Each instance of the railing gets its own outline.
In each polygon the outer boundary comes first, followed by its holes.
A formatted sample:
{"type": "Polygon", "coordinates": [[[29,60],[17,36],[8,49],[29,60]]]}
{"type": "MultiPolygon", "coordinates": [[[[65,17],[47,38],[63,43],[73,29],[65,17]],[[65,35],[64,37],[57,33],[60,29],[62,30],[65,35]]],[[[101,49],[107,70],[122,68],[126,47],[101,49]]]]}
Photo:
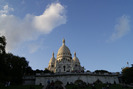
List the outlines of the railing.
{"type": "Polygon", "coordinates": [[[47,76],[56,75],[54,76],[59,75],[115,75],[113,76],[117,75],[116,76],[120,74],[114,73],[102,73],[88,72],[83,72],[79,73],[73,72],[66,72],[64,73],[36,73],[36,76],[47,76]]]}

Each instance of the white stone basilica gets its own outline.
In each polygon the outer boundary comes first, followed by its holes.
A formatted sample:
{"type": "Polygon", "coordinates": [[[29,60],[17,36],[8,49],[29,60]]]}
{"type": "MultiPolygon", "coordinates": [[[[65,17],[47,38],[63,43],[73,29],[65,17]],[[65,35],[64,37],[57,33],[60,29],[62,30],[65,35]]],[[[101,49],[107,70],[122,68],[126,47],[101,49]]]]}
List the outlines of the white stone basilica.
{"type": "MultiPolygon", "coordinates": [[[[61,47],[59,49],[57,54],[57,58],[54,57],[54,52],[52,56],[52,57],[49,62],[49,64],[47,69],[54,72],[54,74],[48,73],[45,74],[45,73],[36,74],[35,79],[35,85],[37,85],[42,84],[44,87],[44,89],[46,88],[47,84],[48,81],[61,82],[64,87],[68,82],[71,83],[75,84],[77,81],[81,81],[80,84],[84,82],[84,83],[88,84],[88,83],[90,84],[97,83],[97,81],[100,81],[102,83],[108,83],[115,84],[113,83],[119,84],[119,82],[118,75],[113,73],[109,74],[111,73],[102,73],[88,72],[84,71],[84,67],[81,66],[79,60],[76,56],[76,53],[74,53],[74,55],[73,59],[71,53],[69,49],[65,44],[65,40],[63,38],[63,43],[61,47]],[[82,72],[83,71],[85,72],[82,72]]],[[[24,81],[27,82],[29,81],[24,81]]]]}
{"type": "Polygon", "coordinates": [[[52,56],[52,57],[49,62],[48,68],[47,69],[54,72],[55,73],[38,73],[34,76],[29,77],[25,77],[24,84],[31,84],[29,85],[33,84],[38,85],[42,84],[44,87],[44,89],[45,89],[48,84],[48,81],[60,82],[64,87],[69,81],[69,83],[73,83],[74,84],[78,81],[80,81],[80,85],[82,83],[90,84],[97,83],[100,81],[100,83],[104,83],[104,84],[109,83],[113,84],[116,83],[114,84],[119,84],[118,74],[116,73],[102,73],[88,72],[84,71],[84,67],[81,66],[79,60],[76,56],[76,53],[74,53],[74,55],[73,59],[71,53],[69,49],[65,44],[65,40],[63,38],[63,43],[61,47],[59,49],[57,54],[57,58],[54,57],[54,52],[52,56]],[[82,72],[83,71],[85,72],[82,72]]]}
{"type": "Polygon", "coordinates": [[[83,72],[84,71],[84,67],[81,66],[79,60],[76,55],[76,51],[74,54],[73,60],[72,57],[71,53],[69,49],[65,44],[65,40],[63,38],[63,43],[61,47],[59,49],[57,54],[57,58],[54,57],[54,52],[52,56],[52,57],[49,62],[48,69],[49,70],[55,73],[60,73],[64,72],[62,73],[69,72],[83,72]]]}

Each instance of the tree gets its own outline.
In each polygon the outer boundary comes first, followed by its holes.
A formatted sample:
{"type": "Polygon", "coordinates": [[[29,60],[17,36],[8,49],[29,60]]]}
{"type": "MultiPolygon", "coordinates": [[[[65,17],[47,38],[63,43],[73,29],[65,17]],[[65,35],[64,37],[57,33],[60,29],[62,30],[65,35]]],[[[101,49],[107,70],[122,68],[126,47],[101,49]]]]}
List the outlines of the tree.
{"type": "Polygon", "coordinates": [[[8,81],[12,81],[10,82],[14,84],[18,84],[22,83],[22,78],[26,73],[27,75],[29,71],[31,72],[32,70],[30,66],[27,64],[29,64],[27,60],[23,57],[16,56],[11,53],[6,53],[5,49],[6,45],[6,40],[4,36],[1,36],[0,39],[0,83],[4,83],[8,81]]]}
{"type": "Polygon", "coordinates": [[[0,39],[0,52],[1,54],[5,54],[6,41],[6,40],[5,36],[1,36],[0,39]]]}
{"type": "Polygon", "coordinates": [[[52,72],[46,68],[45,67],[44,73],[55,73],[53,72],[52,72]]]}
{"type": "Polygon", "coordinates": [[[102,73],[100,74],[109,73],[108,71],[104,70],[96,70],[93,72],[98,73],[102,73]]]}
{"type": "Polygon", "coordinates": [[[35,73],[29,65],[26,69],[25,73],[23,74],[26,75],[35,75],[35,73]]]}
{"type": "Polygon", "coordinates": [[[5,79],[4,75],[5,76],[4,72],[5,72],[7,68],[5,66],[6,64],[4,58],[5,60],[5,55],[6,51],[5,53],[6,40],[4,36],[1,36],[0,39],[0,82],[1,82],[5,79]]]}
{"type": "Polygon", "coordinates": [[[0,77],[0,80],[1,82],[10,81],[15,84],[19,84],[22,83],[22,77],[27,73],[26,69],[27,70],[28,67],[29,69],[28,63],[24,57],[22,57],[16,56],[11,53],[8,53],[4,55],[3,60],[1,64],[2,64],[0,69],[0,73],[2,77],[0,77]]]}
{"type": "Polygon", "coordinates": [[[54,73],[52,72],[46,68],[44,69],[46,70],[41,70],[37,69],[36,68],[35,73],[54,73]]]}
{"type": "Polygon", "coordinates": [[[133,83],[133,67],[125,67],[122,71],[122,78],[123,82],[128,83],[133,83]]]}
{"type": "Polygon", "coordinates": [[[11,73],[10,74],[12,78],[11,80],[15,83],[22,83],[22,78],[26,72],[26,70],[28,67],[28,63],[24,57],[13,56],[10,60],[9,58],[10,63],[9,64],[11,73]]]}

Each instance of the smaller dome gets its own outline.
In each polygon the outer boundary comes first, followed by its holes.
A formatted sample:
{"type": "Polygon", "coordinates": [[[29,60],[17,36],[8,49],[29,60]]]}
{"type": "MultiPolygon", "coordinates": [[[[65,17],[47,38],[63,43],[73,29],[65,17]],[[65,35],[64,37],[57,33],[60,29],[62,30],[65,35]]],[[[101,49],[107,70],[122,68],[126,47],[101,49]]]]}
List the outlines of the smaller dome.
{"type": "Polygon", "coordinates": [[[56,60],[54,56],[54,52],[53,51],[52,57],[49,62],[49,64],[55,63],[55,59],[56,60]]]}
{"type": "Polygon", "coordinates": [[[73,61],[77,63],[80,63],[78,58],[76,56],[76,52],[74,52],[74,54],[73,61]]]}

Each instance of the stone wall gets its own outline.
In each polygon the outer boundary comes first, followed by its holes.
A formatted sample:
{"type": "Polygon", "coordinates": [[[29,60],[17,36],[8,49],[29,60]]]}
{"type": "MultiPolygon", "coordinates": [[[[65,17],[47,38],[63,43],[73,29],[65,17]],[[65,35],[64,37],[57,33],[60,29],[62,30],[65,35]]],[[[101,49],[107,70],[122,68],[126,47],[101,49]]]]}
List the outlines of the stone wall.
{"type": "Polygon", "coordinates": [[[23,85],[35,85],[35,76],[24,76],[23,79],[23,85]]]}
{"type": "Polygon", "coordinates": [[[119,84],[118,75],[114,74],[98,74],[84,73],[78,73],[80,74],[74,73],[70,73],[66,74],[47,74],[43,75],[45,74],[36,75],[35,84],[37,85],[41,84],[45,86],[46,86],[48,81],[52,81],[53,79],[54,83],[56,81],[60,81],[64,84],[62,85],[66,85],[68,81],[70,84],[70,82],[75,83],[76,80],[81,80],[86,83],[89,84],[87,83],[91,84],[97,81],[98,80],[99,80],[103,83],[109,83],[113,84],[115,82],[117,84],[119,84]]]}

